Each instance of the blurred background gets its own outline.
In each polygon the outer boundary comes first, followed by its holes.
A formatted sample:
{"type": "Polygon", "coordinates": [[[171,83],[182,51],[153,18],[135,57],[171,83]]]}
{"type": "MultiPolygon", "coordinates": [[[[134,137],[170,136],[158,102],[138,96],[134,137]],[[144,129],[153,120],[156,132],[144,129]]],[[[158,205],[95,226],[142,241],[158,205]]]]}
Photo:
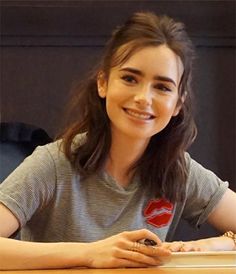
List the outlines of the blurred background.
{"type": "MultiPolygon", "coordinates": [[[[166,14],[184,22],[196,48],[197,56],[194,68],[193,86],[196,99],[195,115],[199,131],[197,139],[190,150],[192,157],[206,167],[212,170],[221,178],[230,182],[230,187],[236,191],[236,53],[236,1],[193,1],[189,0],[181,1],[131,1],[116,1],[112,0],[106,1],[39,1],[35,0],[21,1],[12,1],[0,1],[1,5],[1,45],[0,49],[1,59],[0,83],[1,97],[1,122],[23,122],[44,129],[52,139],[57,133],[61,125],[63,112],[73,83],[78,80],[83,78],[96,62],[101,54],[105,44],[115,26],[119,25],[132,13],[136,11],[151,11],[161,14],[166,14]]],[[[182,224],[175,238],[208,236],[217,233],[208,226],[201,228],[197,233],[188,227],[184,231],[182,224]]]]}

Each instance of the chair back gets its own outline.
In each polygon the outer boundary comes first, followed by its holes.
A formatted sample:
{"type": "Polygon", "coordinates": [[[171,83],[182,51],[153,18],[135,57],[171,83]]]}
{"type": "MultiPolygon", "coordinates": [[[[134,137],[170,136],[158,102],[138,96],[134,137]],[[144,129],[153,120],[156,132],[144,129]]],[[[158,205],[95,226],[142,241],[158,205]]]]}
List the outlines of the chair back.
{"type": "Polygon", "coordinates": [[[52,139],[47,133],[44,129],[37,127],[33,125],[17,122],[8,123],[2,122],[0,125],[0,183],[28,156],[32,153],[37,146],[46,144],[52,141],[52,139]]]}

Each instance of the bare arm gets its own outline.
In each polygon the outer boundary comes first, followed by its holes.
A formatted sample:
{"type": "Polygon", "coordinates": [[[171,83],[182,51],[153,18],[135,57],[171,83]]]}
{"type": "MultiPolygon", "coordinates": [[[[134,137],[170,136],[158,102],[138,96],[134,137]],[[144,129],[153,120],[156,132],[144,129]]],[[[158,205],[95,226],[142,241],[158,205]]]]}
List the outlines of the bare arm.
{"type": "MultiPolygon", "coordinates": [[[[231,231],[236,234],[236,193],[229,189],[225,193],[217,206],[212,213],[208,216],[208,222],[223,233],[227,231],[231,231]]],[[[236,245],[232,238],[226,237],[211,237],[213,238],[202,239],[195,241],[190,241],[184,242],[178,241],[170,243],[163,243],[162,246],[173,251],[211,251],[236,250],[236,245]]]]}
{"type": "Polygon", "coordinates": [[[212,225],[217,229],[223,232],[230,231],[234,231],[232,232],[236,233],[236,193],[229,189],[228,189],[213,212],[209,215],[208,220],[208,222],[212,225]]]}
{"type": "Polygon", "coordinates": [[[1,202],[0,204],[0,221],[1,219],[0,226],[0,236],[4,237],[8,237],[10,236],[15,232],[16,232],[19,227],[19,223],[17,219],[8,208],[6,208],[1,202]]]}
{"type": "Polygon", "coordinates": [[[163,257],[170,255],[170,251],[166,250],[161,247],[153,247],[142,244],[138,244],[137,241],[147,238],[151,239],[160,244],[160,239],[153,233],[145,229],[120,233],[106,239],[91,243],[38,243],[22,241],[7,238],[19,228],[19,224],[15,216],[4,205],[0,204],[0,270],[25,269],[35,269],[64,268],[79,267],[104,268],[131,267],[143,267],[156,265],[160,264],[163,257]]]}
{"type": "Polygon", "coordinates": [[[10,239],[0,237],[0,270],[25,269],[34,269],[63,268],[79,266],[86,266],[87,264],[86,258],[88,258],[86,254],[85,244],[80,243],[76,244],[70,243],[36,243],[10,239]]]}
{"type": "Polygon", "coordinates": [[[141,267],[154,266],[159,265],[166,256],[170,255],[170,251],[165,250],[161,247],[153,247],[140,244],[133,251],[131,247],[135,245],[132,239],[149,234],[148,230],[137,230],[139,231],[125,232],[121,233],[103,240],[91,243],[35,243],[16,240],[0,237],[0,270],[27,269],[38,269],[61,268],[83,267],[96,268],[141,267]]]}

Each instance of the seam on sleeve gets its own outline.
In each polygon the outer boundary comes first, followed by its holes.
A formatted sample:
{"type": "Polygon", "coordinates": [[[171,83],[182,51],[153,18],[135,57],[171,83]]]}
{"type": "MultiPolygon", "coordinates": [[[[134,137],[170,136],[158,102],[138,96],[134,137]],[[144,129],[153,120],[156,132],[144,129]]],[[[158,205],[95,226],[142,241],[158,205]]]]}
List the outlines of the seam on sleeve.
{"type": "Polygon", "coordinates": [[[19,229],[20,229],[24,226],[27,221],[26,215],[24,213],[22,209],[18,203],[18,202],[8,195],[4,194],[0,191],[0,203],[1,203],[10,210],[12,214],[16,217],[19,223],[20,227],[19,229]],[[7,199],[6,201],[4,198],[5,196],[7,199]]]}
{"type": "Polygon", "coordinates": [[[224,182],[224,183],[220,185],[220,187],[216,193],[212,196],[212,198],[207,206],[203,212],[200,216],[196,224],[197,228],[198,227],[203,223],[206,222],[208,217],[210,214],[218,204],[219,202],[222,198],[224,194],[228,188],[229,184],[228,182],[224,182]]]}

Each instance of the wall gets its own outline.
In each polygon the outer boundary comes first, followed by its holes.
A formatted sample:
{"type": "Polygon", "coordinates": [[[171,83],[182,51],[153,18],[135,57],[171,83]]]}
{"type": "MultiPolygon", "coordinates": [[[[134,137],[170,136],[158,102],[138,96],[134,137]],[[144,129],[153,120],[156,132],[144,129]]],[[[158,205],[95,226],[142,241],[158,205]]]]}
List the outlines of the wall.
{"type": "Polygon", "coordinates": [[[105,42],[115,26],[123,22],[133,11],[144,10],[150,10],[160,13],[165,13],[184,22],[196,47],[197,55],[194,74],[194,86],[197,100],[196,111],[196,118],[200,134],[191,149],[192,156],[223,179],[230,181],[231,188],[236,189],[236,141],[236,112],[235,107],[236,97],[235,93],[236,57],[235,46],[236,26],[235,1],[71,1],[58,1],[1,1],[1,121],[21,121],[39,126],[47,130],[50,135],[54,136],[59,128],[63,111],[72,82],[83,77],[87,70],[91,68],[101,53],[105,42]]]}

